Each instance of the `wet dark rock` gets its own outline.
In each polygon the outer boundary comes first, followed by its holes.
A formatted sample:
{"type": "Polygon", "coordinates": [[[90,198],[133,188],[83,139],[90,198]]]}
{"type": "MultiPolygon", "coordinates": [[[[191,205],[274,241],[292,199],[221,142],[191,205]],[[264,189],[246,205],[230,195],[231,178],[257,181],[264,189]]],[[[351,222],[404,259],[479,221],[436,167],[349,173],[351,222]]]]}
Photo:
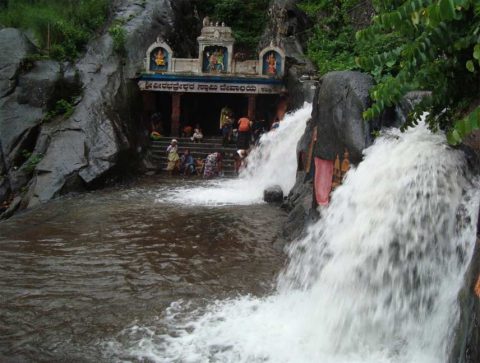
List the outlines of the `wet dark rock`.
{"type": "Polygon", "coordinates": [[[20,196],[16,196],[10,204],[8,208],[1,214],[0,215],[0,219],[5,219],[11,217],[20,206],[22,199],[20,196]]]}
{"type": "Polygon", "coordinates": [[[460,308],[460,315],[458,324],[455,333],[449,359],[449,363],[476,363],[480,361],[480,297],[476,296],[474,289],[478,278],[480,278],[480,240],[477,239],[474,254],[466,274],[464,285],[459,294],[458,300],[460,308]]]}
{"type": "Polygon", "coordinates": [[[305,181],[305,173],[299,172],[297,175],[297,180],[295,185],[288,197],[286,204],[286,206],[289,211],[288,217],[282,228],[283,236],[289,240],[293,240],[299,237],[311,220],[311,212],[313,204],[312,180],[305,181]]]}
{"type": "Polygon", "coordinates": [[[283,200],[283,192],[282,188],[278,185],[268,187],[264,190],[264,194],[263,198],[265,202],[270,203],[281,203],[283,200]]]}
{"type": "Polygon", "coordinates": [[[10,192],[10,187],[8,179],[6,176],[0,175],[0,204],[4,202],[7,198],[10,192]]]}
{"type": "Polygon", "coordinates": [[[363,121],[362,113],[370,106],[369,90],[373,85],[372,77],[364,73],[348,71],[331,72],[322,77],[314,99],[312,117],[317,128],[317,140],[314,152],[314,156],[327,160],[334,160],[337,155],[343,155],[345,148],[350,152],[350,160],[356,163],[361,160],[363,149],[371,144],[372,140],[371,130],[374,124],[363,121]]]}
{"type": "Polygon", "coordinates": [[[304,102],[312,103],[313,101],[318,82],[314,75],[312,75],[311,64],[306,64],[301,66],[297,64],[298,65],[293,65],[288,68],[286,79],[286,84],[289,94],[289,104],[292,109],[297,109],[303,106],[304,102]]]}

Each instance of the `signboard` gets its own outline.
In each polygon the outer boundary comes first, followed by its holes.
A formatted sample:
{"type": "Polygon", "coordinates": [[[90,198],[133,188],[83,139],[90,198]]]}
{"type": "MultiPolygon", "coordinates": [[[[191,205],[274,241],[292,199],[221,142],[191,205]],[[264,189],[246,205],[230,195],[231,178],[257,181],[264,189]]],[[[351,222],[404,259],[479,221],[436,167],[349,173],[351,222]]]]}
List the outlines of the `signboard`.
{"type": "Polygon", "coordinates": [[[152,80],[142,80],[138,82],[140,90],[144,91],[177,92],[204,93],[221,93],[244,94],[277,94],[285,90],[282,85],[261,84],[225,83],[192,82],[168,80],[150,81],[152,80]]]}

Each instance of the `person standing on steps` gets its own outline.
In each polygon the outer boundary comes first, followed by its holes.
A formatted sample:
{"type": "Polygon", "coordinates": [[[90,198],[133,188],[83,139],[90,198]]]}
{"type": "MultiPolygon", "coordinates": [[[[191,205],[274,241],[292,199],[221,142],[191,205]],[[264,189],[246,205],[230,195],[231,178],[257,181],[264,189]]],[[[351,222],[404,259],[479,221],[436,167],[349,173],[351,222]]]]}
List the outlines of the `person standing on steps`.
{"type": "Polygon", "coordinates": [[[172,175],[174,170],[178,170],[179,166],[179,161],[180,159],[178,153],[178,143],[176,139],[172,139],[171,143],[168,147],[166,153],[167,151],[167,159],[168,161],[166,170],[170,173],[168,174],[172,175]]]}
{"type": "Polygon", "coordinates": [[[223,145],[224,147],[228,145],[231,141],[233,125],[233,119],[229,114],[225,119],[222,130],[223,141],[223,145]]]}
{"type": "Polygon", "coordinates": [[[252,122],[247,118],[249,117],[243,117],[239,119],[238,124],[238,130],[237,149],[244,150],[248,150],[250,145],[251,135],[251,131],[250,133],[252,122]]]}

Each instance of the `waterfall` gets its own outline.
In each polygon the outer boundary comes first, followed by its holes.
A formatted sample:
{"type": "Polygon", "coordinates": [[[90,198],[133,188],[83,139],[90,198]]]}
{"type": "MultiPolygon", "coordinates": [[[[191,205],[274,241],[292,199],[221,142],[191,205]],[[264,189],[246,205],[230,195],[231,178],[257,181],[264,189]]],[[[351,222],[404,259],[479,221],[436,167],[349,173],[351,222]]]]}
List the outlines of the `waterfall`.
{"type": "Polygon", "coordinates": [[[287,114],[284,120],[280,123],[280,127],[263,135],[258,146],[249,154],[247,167],[241,171],[238,179],[224,180],[216,180],[210,181],[203,185],[194,188],[188,187],[177,188],[158,197],[163,201],[167,200],[180,204],[211,205],[239,204],[244,205],[262,202],[264,189],[273,184],[281,185],[284,194],[288,193],[295,183],[297,165],[296,156],[296,146],[305,129],[306,123],[310,116],[312,108],[311,104],[305,104],[301,109],[287,114]]]}
{"type": "Polygon", "coordinates": [[[348,172],[344,184],[335,190],[330,206],[321,211],[321,219],[309,229],[306,237],[291,244],[289,251],[290,263],[279,276],[276,292],[266,297],[243,296],[239,298],[213,302],[204,310],[192,312],[181,303],[172,304],[165,317],[170,327],[170,332],[156,335],[151,331],[142,342],[128,353],[156,361],[193,362],[276,362],[369,363],[446,363],[452,333],[458,319],[457,295],[473,250],[479,198],[475,183],[467,174],[463,154],[446,146],[444,135],[431,133],[424,124],[404,133],[394,130],[388,131],[366,150],[364,161],[348,172]]]}

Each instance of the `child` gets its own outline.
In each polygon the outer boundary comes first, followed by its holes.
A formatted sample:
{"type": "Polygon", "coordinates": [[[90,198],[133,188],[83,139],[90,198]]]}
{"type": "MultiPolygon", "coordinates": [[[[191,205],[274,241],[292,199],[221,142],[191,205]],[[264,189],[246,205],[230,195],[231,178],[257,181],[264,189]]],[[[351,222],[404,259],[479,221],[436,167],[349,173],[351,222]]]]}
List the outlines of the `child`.
{"type": "Polygon", "coordinates": [[[201,130],[201,129],[198,124],[197,124],[194,130],[193,136],[191,138],[192,141],[196,142],[200,142],[203,138],[203,134],[201,130]]]}

